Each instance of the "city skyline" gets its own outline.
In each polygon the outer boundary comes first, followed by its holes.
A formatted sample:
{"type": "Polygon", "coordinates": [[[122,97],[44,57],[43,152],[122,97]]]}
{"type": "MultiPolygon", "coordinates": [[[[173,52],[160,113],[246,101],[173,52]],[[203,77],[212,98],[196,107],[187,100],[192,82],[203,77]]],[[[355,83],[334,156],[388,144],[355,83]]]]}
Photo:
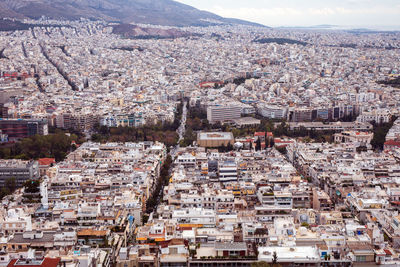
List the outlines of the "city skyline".
{"type": "Polygon", "coordinates": [[[358,27],[387,30],[400,30],[400,24],[397,19],[400,14],[400,2],[393,0],[374,1],[372,0],[351,0],[329,1],[304,0],[298,1],[289,0],[277,1],[271,1],[253,0],[251,5],[247,2],[222,0],[216,1],[206,0],[202,1],[188,0],[177,0],[179,2],[193,6],[199,9],[215,13],[221,16],[247,20],[268,26],[275,27],[308,27],[318,25],[332,25],[351,28],[358,27]]]}
{"type": "Polygon", "coordinates": [[[388,25],[398,13],[394,1],[343,1],[333,4],[287,0],[269,5],[257,0],[245,4],[234,2],[204,0],[204,8],[215,8],[218,4],[224,17],[238,17],[242,7],[250,14],[245,21],[226,18],[169,0],[34,0],[0,0],[0,13],[15,17],[0,20],[0,261],[0,267],[207,267],[305,266],[314,267],[400,266],[400,31],[363,30],[363,26],[348,30],[330,30],[328,25],[312,28],[270,28],[247,22],[268,17],[276,23],[295,21],[311,25],[355,22],[388,25]],[[385,13],[387,18],[378,20],[385,13]]]}

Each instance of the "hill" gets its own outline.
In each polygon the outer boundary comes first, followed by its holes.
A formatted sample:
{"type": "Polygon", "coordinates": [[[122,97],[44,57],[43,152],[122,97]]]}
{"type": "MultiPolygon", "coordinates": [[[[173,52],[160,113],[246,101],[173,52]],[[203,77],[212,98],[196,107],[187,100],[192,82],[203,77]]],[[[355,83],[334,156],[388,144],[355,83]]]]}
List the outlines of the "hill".
{"type": "Polygon", "coordinates": [[[81,18],[85,18],[95,20],[102,20],[126,23],[136,23],[171,26],[208,26],[218,24],[234,24],[258,26],[263,25],[236,19],[224,18],[209,12],[199,10],[190,6],[171,0],[0,0],[0,18],[30,18],[37,19],[43,16],[54,19],[58,19],[75,20],[81,18]]]}

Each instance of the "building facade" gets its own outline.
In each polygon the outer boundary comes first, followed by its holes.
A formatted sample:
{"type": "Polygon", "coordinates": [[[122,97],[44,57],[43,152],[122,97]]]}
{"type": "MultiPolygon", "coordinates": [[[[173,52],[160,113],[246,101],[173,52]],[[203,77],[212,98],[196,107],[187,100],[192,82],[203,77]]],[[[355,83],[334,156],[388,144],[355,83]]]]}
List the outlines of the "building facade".
{"type": "Polygon", "coordinates": [[[28,180],[34,180],[40,178],[39,171],[39,166],[37,161],[12,160],[0,160],[0,186],[5,186],[5,182],[9,179],[15,178],[16,185],[21,186],[28,180]]]}
{"type": "Polygon", "coordinates": [[[241,117],[242,109],[240,106],[209,106],[207,109],[207,118],[210,123],[229,121],[237,119],[241,117]]]}

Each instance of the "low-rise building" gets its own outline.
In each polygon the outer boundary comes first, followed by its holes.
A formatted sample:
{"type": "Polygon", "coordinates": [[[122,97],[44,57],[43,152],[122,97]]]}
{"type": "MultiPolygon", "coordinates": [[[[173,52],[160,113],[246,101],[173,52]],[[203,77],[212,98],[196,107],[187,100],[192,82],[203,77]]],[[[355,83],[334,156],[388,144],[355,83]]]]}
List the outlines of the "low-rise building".
{"type": "Polygon", "coordinates": [[[226,146],[229,144],[233,145],[234,143],[234,138],[232,133],[230,132],[202,132],[197,134],[197,142],[200,147],[207,147],[211,148],[215,147],[226,146]]]}

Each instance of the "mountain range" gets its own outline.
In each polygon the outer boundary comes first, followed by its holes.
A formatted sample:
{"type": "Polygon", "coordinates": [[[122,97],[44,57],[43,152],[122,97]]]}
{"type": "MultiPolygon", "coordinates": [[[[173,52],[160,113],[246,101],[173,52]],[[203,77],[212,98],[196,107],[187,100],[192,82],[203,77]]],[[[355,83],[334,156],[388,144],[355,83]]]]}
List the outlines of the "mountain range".
{"type": "Polygon", "coordinates": [[[159,25],[172,26],[208,26],[218,24],[233,24],[257,26],[263,25],[236,19],[225,18],[209,12],[199,10],[193,7],[171,0],[0,0],[0,18],[18,18],[16,19],[30,18],[37,19],[43,16],[52,19],[61,19],[74,20],[84,18],[95,20],[103,20],[122,23],[135,23],[159,25]]]}

